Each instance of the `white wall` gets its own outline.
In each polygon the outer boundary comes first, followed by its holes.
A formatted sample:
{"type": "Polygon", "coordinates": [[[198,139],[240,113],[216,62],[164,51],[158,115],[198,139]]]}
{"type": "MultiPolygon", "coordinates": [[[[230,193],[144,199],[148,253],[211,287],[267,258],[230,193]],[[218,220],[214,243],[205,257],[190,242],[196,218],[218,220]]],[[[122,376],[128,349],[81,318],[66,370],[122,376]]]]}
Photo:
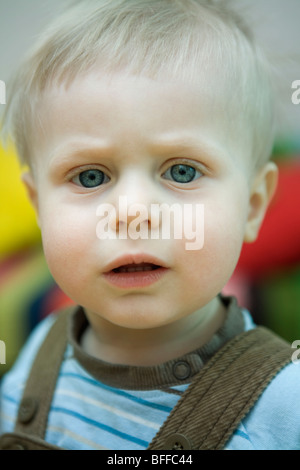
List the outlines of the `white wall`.
{"type": "MultiPolygon", "coordinates": [[[[239,10],[241,10],[253,26],[259,39],[270,53],[277,70],[274,74],[274,81],[278,89],[280,112],[280,134],[284,136],[300,135],[300,106],[293,105],[291,99],[291,84],[296,79],[300,80],[300,0],[233,0],[239,10]]],[[[60,0],[0,0],[0,80],[8,81],[11,73],[24,53],[33,42],[35,37],[45,24],[59,12],[64,2],[60,0]]]]}

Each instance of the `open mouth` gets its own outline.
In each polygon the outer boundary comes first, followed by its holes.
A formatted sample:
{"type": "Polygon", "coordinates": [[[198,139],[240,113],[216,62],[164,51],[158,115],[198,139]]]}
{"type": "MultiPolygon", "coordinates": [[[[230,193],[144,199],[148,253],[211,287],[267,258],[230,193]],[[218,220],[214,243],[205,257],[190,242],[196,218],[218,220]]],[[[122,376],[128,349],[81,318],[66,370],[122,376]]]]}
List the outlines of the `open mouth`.
{"type": "Polygon", "coordinates": [[[140,259],[146,257],[143,255],[137,255],[135,256],[126,256],[115,261],[107,266],[107,270],[102,274],[108,283],[118,288],[128,289],[148,287],[163,278],[170,269],[157,263],[158,259],[140,259]]]}
{"type": "Polygon", "coordinates": [[[112,270],[114,273],[129,273],[142,272],[153,271],[158,269],[162,267],[161,266],[150,263],[141,263],[137,264],[131,263],[133,264],[127,264],[119,267],[112,270]]]}

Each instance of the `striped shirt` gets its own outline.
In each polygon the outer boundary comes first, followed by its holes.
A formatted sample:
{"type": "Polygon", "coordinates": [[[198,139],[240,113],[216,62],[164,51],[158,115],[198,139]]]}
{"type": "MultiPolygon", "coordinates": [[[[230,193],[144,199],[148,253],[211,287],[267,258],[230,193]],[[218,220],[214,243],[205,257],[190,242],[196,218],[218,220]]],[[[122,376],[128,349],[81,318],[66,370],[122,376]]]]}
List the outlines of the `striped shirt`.
{"type": "MultiPolygon", "coordinates": [[[[236,334],[235,325],[240,324],[245,330],[253,327],[250,316],[245,312],[237,314],[236,309],[229,310],[226,322],[207,345],[182,357],[159,366],[150,367],[116,366],[104,362],[87,355],[80,346],[78,332],[82,330],[85,320],[82,316],[75,321],[73,330],[61,367],[56,388],[50,410],[45,441],[63,448],[73,450],[142,450],[146,449],[188,386],[192,377],[221,345],[236,334]]],[[[13,431],[17,412],[28,373],[37,350],[55,317],[51,315],[38,326],[12,370],[3,379],[0,398],[1,410],[0,421],[1,425],[0,433],[13,431]]],[[[227,445],[227,449],[250,449],[257,448],[255,433],[249,432],[248,417],[240,425],[227,445]]],[[[257,423],[259,414],[255,413],[254,428],[258,432],[257,423]]]]}

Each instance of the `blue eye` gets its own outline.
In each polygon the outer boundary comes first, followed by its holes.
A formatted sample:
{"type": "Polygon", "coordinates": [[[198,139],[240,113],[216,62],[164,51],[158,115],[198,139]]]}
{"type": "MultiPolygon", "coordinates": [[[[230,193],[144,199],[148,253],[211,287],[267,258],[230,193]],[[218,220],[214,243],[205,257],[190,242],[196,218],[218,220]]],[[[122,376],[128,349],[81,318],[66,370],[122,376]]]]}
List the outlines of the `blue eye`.
{"type": "Polygon", "coordinates": [[[96,169],[89,169],[84,171],[83,171],[76,176],[73,180],[75,183],[86,188],[94,188],[101,185],[105,182],[107,182],[108,178],[105,174],[105,173],[100,170],[96,169]]]}
{"type": "Polygon", "coordinates": [[[163,176],[167,179],[173,179],[175,182],[180,183],[188,183],[199,177],[202,173],[198,171],[193,167],[185,164],[177,164],[172,166],[165,172],[163,176]]]}

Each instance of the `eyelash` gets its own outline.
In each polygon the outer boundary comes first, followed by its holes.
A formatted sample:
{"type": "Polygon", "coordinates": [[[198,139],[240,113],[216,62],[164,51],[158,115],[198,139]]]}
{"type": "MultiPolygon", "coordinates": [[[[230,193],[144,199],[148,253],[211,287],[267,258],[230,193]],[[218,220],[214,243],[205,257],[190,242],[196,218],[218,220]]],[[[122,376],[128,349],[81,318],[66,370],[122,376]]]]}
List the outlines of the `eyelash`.
{"type": "Polygon", "coordinates": [[[74,183],[77,186],[87,189],[93,189],[97,188],[105,183],[109,182],[111,178],[107,175],[105,170],[98,168],[97,165],[91,165],[86,167],[87,166],[77,168],[73,170],[67,175],[66,176],[66,181],[74,183]],[[94,187],[85,187],[85,186],[81,184],[80,179],[81,175],[87,172],[90,171],[96,171],[101,172],[105,181],[101,182],[101,184],[94,187]]]}
{"type": "MultiPolygon", "coordinates": [[[[182,160],[176,160],[176,161],[169,163],[167,170],[163,172],[161,176],[165,179],[172,181],[177,184],[186,185],[198,179],[202,176],[204,176],[203,170],[199,168],[200,165],[190,161],[182,160]],[[185,167],[194,171],[194,175],[190,181],[182,182],[184,181],[175,181],[170,174],[177,170],[180,171],[180,167],[185,167]]],[[[78,186],[83,188],[90,189],[94,189],[99,187],[109,182],[111,178],[102,170],[93,166],[87,168],[77,169],[76,173],[70,176],[69,175],[69,180],[78,186]],[[102,181],[98,184],[94,186],[84,186],[80,179],[84,173],[86,173],[89,171],[98,171],[102,176],[102,181]]],[[[181,176],[183,176],[183,168],[181,168],[181,176]]],[[[95,177],[89,181],[95,180],[95,177]]]]}
{"type": "Polygon", "coordinates": [[[185,185],[194,181],[199,178],[199,177],[204,175],[203,171],[199,169],[199,164],[195,164],[194,162],[187,161],[183,160],[185,161],[178,161],[174,162],[168,166],[167,170],[163,173],[162,177],[165,179],[170,180],[178,184],[182,184],[185,185]],[[181,167],[185,167],[193,170],[194,172],[194,177],[190,180],[192,181],[181,182],[175,181],[170,178],[167,178],[166,175],[170,175],[175,168],[179,171],[180,166],[181,167]]]}
{"type": "MultiPolygon", "coordinates": [[[[71,179],[71,181],[81,187],[85,187],[87,189],[92,189],[101,186],[105,183],[109,182],[110,178],[101,170],[97,168],[90,168],[80,172],[71,179]],[[79,180],[84,174],[89,172],[93,172],[94,171],[99,172],[99,176],[101,176],[101,183],[98,184],[94,186],[84,186],[83,182],[79,180]]],[[[96,176],[89,181],[91,182],[97,178],[96,176]]]]}

